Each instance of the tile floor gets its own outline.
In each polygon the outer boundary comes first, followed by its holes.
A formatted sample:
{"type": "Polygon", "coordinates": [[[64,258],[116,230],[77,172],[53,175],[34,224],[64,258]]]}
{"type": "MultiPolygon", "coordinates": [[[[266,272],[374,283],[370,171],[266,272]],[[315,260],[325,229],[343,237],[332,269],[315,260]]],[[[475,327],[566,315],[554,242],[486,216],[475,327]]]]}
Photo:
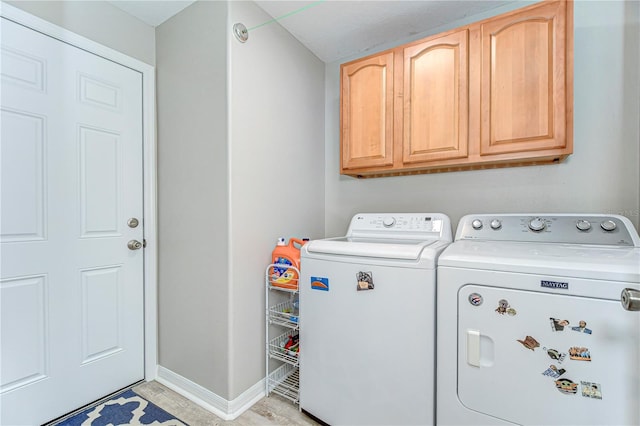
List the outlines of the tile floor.
{"type": "Polygon", "coordinates": [[[179,394],[155,381],[152,381],[135,386],[132,390],[191,426],[206,426],[229,425],[245,426],[270,425],[315,426],[320,425],[303,413],[299,411],[298,406],[285,399],[273,394],[262,399],[237,418],[230,421],[225,421],[179,394]]]}

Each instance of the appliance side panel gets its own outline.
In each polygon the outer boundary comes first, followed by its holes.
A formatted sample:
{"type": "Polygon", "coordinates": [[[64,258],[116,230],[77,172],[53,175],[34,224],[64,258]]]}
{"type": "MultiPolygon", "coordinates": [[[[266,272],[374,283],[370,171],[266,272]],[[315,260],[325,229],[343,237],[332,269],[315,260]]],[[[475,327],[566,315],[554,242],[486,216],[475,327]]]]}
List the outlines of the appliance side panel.
{"type": "Polygon", "coordinates": [[[433,424],[434,394],[435,271],[382,266],[370,263],[342,263],[303,257],[300,300],[301,356],[300,396],[302,409],[330,424],[433,424]]]}

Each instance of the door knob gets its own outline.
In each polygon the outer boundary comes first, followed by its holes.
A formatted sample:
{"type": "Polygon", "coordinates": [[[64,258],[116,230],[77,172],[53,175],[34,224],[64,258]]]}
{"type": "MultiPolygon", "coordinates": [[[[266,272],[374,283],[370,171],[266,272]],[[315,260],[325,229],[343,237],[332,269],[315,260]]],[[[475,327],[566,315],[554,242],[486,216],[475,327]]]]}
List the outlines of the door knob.
{"type": "Polygon", "coordinates": [[[135,240],[131,240],[127,243],[127,247],[131,250],[137,250],[143,247],[143,244],[139,241],[135,240]]]}

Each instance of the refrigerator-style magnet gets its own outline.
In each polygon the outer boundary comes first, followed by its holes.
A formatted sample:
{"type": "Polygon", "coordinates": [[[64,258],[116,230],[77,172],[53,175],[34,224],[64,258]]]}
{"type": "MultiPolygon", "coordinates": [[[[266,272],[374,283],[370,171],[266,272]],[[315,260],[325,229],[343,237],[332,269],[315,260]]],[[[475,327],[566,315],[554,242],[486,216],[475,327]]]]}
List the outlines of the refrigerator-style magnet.
{"type": "Polygon", "coordinates": [[[571,327],[571,330],[587,334],[592,334],[592,330],[588,328],[586,328],[587,323],[583,320],[580,320],[578,326],[571,327]]]}
{"type": "Polygon", "coordinates": [[[564,374],[566,370],[562,368],[558,368],[558,367],[554,365],[550,365],[549,368],[542,373],[544,376],[548,376],[553,378],[557,378],[564,374]]]}
{"type": "Polygon", "coordinates": [[[564,328],[568,326],[570,324],[568,320],[564,319],[550,318],[551,327],[553,332],[560,331],[564,331],[564,328]]]}
{"type": "Polygon", "coordinates": [[[531,336],[526,336],[524,340],[516,340],[519,342],[525,347],[533,351],[535,350],[535,348],[540,346],[539,342],[534,338],[531,336]]]}
{"type": "Polygon", "coordinates": [[[569,353],[570,359],[574,360],[583,361],[591,361],[591,358],[589,349],[585,347],[573,347],[569,348],[569,353]]]}
{"type": "Polygon", "coordinates": [[[483,302],[483,296],[477,293],[473,293],[468,296],[468,300],[471,305],[476,306],[480,306],[483,302]]]}
{"type": "Polygon", "coordinates": [[[565,394],[576,394],[577,390],[578,384],[568,379],[559,379],[555,381],[556,388],[562,393],[565,394]]]}
{"type": "Polygon", "coordinates": [[[372,276],[372,272],[363,272],[361,271],[357,273],[357,291],[369,290],[374,290],[374,285],[372,276]]]}
{"type": "Polygon", "coordinates": [[[505,299],[500,299],[498,303],[498,307],[494,311],[504,316],[505,313],[510,316],[514,316],[517,313],[515,309],[509,305],[509,302],[505,299]]]}
{"type": "Polygon", "coordinates": [[[558,362],[559,363],[561,363],[566,359],[567,353],[563,353],[555,349],[549,349],[543,346],[543,350],[546,351],[547,355],[552,359],[558,362]]]}
{"type": "Polygon", "coordinates": [[[582,396],[595,399],[602,399],[602,393],[600,384],[596,383],[581,381],[581,392],[582,396]]]}
{"type": "Polygon", "coordinates": [[[310,279],[311,283],[311,288],[314,290],[329,291],[329,282],[328,278],[320,277],[313,277],[313,275],[310,279]]]}

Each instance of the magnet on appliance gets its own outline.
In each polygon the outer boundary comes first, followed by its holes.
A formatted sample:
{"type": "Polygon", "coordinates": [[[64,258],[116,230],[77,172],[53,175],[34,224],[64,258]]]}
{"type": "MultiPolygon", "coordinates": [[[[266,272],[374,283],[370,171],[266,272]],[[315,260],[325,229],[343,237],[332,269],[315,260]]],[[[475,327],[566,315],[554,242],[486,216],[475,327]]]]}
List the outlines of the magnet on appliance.
{"type": "Polygon", "coordinates": [[[483,302],[483,298],[480,294],[476,293],[473,293],[469,295],[468,298],[469,303],[473,305],[474,306],[480,306],[483,302]]]}
{"type": "Polygon", "coordinates": [[[548,356],[552,359],[558,361],[558,363],[562,363],[566,358],[567,353],[562,353],[555,349],[548,349],[545,347],[542,349],[546,351],[548,356]]]}
{"type": "Polygon", "coordinates": [[[548,369],[543,372],[542,375],[547,376],[549,376],[553,378],[557,378],[564,374],[567,370],[560,368],[560,370],[557,366],[553,365],[550,365],[548,369]]]}
{"type": "Polygon", "coordinates": [[[361,271],[357,273],[357,291],[368,290],[373,290],[374,288],[373,280],[372,276],[372,272],[363,272],[361,271]]]}
{"type": "Polygon", "coordinates": [[[582,396],[595,399],[602,399],[602,393],[601,389],[602,389],[600,384],[596,383],[581,381],[581,392],[582,396]]]}
{"type": "Polygon", "coordinates": [[[322,277],[312,277],[314,276],[310,277],[311,284],[311,288],[315,290],[329,291],[329,282],[328,278],[322,277]]]}
{"type": "Polygon", "coordinates": [[[571,394],[576,394],[577,390],[578,384],[568,379],[559,379],[555,381],[556,388],[557,388],[561,393],[570,395],[571,394]]]}
{"type": "Polygon", "coordinates": [[[534,352],[535,348],[540,346],[539,342],[534,338],[531,336],[527,335],[524,340],[516,340],[519,342],[528,349],[532,350],[534,352]]]}
{"type": "Polygon", "coordinates": [[[498,303],[498,307],[494,311],[502,315],[503,315],[507,312],[507,308],[509,308],[509,304],[507,300],[503,299],[500,299],[498,303]]]}
{"type": "Polygon", "coordinates": [[[555,318],[550,318],[551,325],[552,329],[552,331],[563,331],[565,327],[570,325],[569,321],[565,319],[563,320],[555,318]]]}
{"type": "Polygon", "coordinates": [[[586,323],[584,320],[580,320],[579,322],[579,326],[577,326],[571,327],[571,330],[584,333],[589,335],[592,334],[592,330],[587,328],[586,327],[586,323]]]}
{"type": "Polygon", "coordinates": [[[591,358],[589,349],[585,347],[573,347],[569,348],[569,352],[570,358],[573,360],[584,361],[591,361],[591,358]]]}

